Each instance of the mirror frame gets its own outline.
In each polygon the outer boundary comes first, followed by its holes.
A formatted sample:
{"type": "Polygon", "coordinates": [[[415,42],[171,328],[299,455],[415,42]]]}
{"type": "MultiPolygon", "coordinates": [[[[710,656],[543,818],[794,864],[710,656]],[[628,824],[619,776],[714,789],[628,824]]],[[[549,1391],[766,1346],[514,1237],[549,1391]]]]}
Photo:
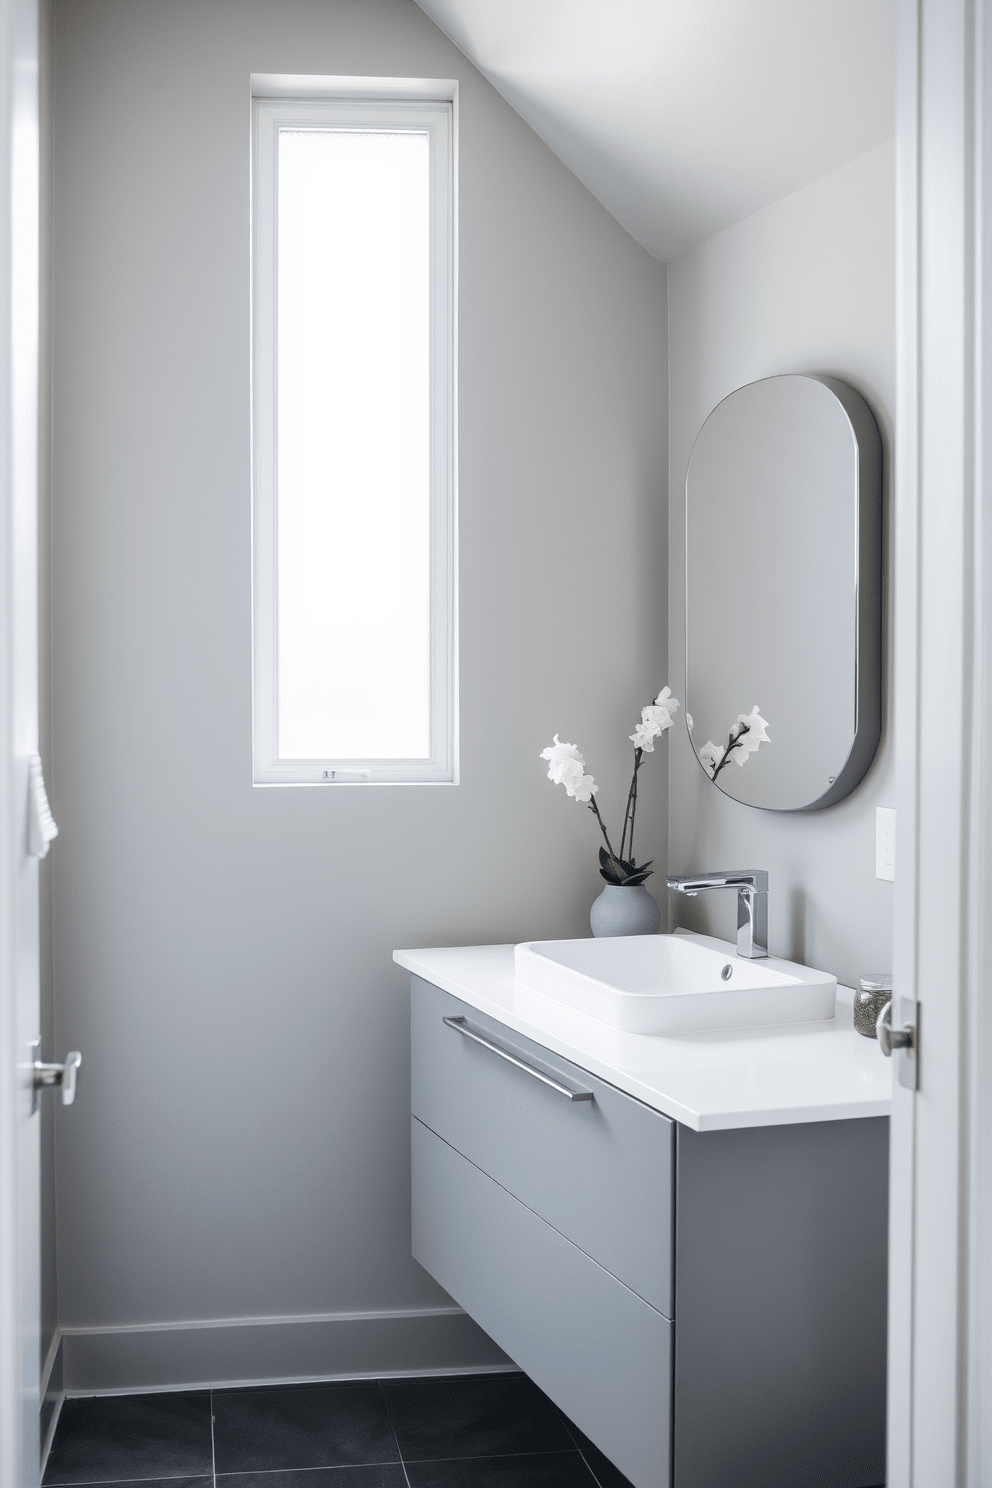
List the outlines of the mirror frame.
{"type": "MultiPolygon", "coordinates": [[[[832,376],[808,374],[782,374],[742,386],[800,377],[823,385],[833,393],[848,418],[857,451],[856,472],[857,520],[855,674],[855,728],[850,751],[833,784],[819,797],[795,807],[770,807],[744,802],[723,789],[719,779],[712,784],[728,799],[752,809],[788,814],[822,810],[846,798],[865,777],[875,756],[881,736],[882,710],[882,552],[883,542],[882,485],[882,446],[878,425],[866,400],[850,385],[832,376]]],[[[688,464],[685,481],[684,595],[686,719],[690,709],[688,552],[689,536],[689,480],[696,446],[710,418],[730,398],[743,389],[736,389],[713,408],[698,432],[688,464]]],[[[695,760],[709,781],[711,777],[699,759],[686,724],[686,731],[695,760]]]]}

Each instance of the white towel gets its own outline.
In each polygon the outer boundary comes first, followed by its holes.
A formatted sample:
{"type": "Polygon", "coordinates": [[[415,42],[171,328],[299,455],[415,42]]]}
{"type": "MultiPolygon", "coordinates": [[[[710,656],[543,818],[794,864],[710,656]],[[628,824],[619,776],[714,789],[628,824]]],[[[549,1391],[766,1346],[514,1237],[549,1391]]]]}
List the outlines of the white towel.
{"type": "Polygon", "coordinates": [[[51,812],[44,783],[41,758],[36,754],[32,754],[29,761],[28,850],[30,855],[41,858],[47,855],[50,841],[58,835],[58,829],[51,812]]]}

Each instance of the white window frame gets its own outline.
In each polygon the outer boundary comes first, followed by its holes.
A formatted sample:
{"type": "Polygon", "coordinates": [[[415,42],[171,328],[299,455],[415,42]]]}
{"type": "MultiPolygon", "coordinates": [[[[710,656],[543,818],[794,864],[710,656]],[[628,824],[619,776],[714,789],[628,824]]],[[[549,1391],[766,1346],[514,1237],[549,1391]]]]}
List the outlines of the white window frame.
{"type": "Polygon", "coordinates": [[[307,77],[252,74],[252,510],[253,784],[311,785],[457,783],[456,352],[456,201],[457,83],[437,80],[307,77]],[[278,134],[280,129],[307,127],[409,128],[428,133],[430,144],[431,218],[431,491],[430,546],[431,575],[430,756],[426,759],[280,759],[277,750],[278,685],[277,604],[276,207],[278,134]]]}

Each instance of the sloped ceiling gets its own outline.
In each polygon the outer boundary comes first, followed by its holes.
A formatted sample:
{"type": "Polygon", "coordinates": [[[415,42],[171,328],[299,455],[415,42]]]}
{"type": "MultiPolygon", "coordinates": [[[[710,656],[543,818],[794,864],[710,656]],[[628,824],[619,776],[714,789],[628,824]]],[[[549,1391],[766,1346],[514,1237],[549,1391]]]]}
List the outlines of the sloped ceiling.
{"type": "Polygon", "coordinates": [[[879,145],[894,134],[895,62],[895,0],[416,0],[423,9],[637,240],[666,262],[705,238],[879,145]]]}

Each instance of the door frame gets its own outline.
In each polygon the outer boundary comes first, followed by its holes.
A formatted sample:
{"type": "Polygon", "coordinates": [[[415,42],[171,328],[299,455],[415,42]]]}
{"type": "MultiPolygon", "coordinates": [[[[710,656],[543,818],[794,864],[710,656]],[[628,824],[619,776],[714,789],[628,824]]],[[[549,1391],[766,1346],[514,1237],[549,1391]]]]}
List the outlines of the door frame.
{"type": "Polygon", "coordinates": [[[38,0],[0,0],[0,1320],[0,1488],[35,1488],[39,1472],[40,1305],[40,1121],[33,1111],[31,1063],[40,1020],[38,861],[27,853],[28,768],[31,754],[38,750],[39,656],[38,618],[40,219],[39,179],[40,149],[38,0]]]}
{"type": "Polygon", "coordinates": [[[0,2],[0,1323],[0,1429],[0,1485],[19,1483],[22,1456],[20,1422],[20,1342],[17,1328],[10,1324],[18,1315],[18,1207],[17,1118],[19,1087],[17,1014],[12,931],[15,919],[14,803],[13,678],[13,565],[11,437],[11,395],[10,258],[12,198],[11,59],[10,6],[0,2]]]}
{"type": "Polygon", "coordinates": [[[893,965],[896,991],[920,1001],[920,1093],[895,1086],[891,1121],[888,1472],[890,1486],[992,1483],[992,1376],[989,1372],[992,1241],[989,1172],[992,1125],[992,976],[986,969],[992,943],[992,763],[988,759],[992,722],[992,450],[992,234],[992,80],[989,44],[991,0],[900,0],[897,100],[897,391],[895,695],[898,846],[893,965]]]}

